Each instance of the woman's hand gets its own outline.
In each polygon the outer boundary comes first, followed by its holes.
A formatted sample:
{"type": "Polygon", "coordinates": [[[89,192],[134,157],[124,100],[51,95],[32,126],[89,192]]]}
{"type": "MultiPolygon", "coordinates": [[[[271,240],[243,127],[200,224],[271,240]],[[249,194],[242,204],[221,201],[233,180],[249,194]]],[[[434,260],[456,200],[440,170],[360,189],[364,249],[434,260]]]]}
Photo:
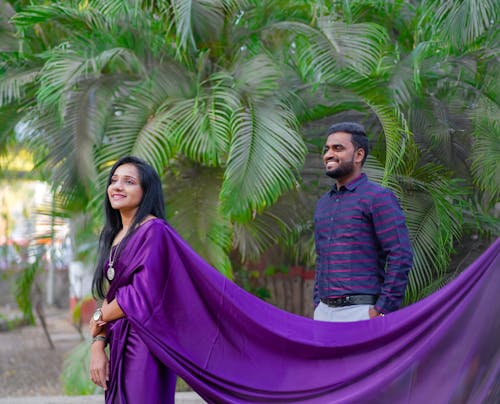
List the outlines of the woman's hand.
{"type": "Polygon", "coordinates": [[[102,321],[103,320],[96,322],[92,317],[89,322],[89,328],[91,336],[94,337],[106,330],[105,329],[106,322],[102,321]]]}
{"type": "Polygon", "coordinates": [[[105,341],[96,341],[92,343],[90,351],[90,377],[93,383],[101,387],[105,390],[107,389],[107,382],[109,379],[109,361],[105,351],[105,341]]]}

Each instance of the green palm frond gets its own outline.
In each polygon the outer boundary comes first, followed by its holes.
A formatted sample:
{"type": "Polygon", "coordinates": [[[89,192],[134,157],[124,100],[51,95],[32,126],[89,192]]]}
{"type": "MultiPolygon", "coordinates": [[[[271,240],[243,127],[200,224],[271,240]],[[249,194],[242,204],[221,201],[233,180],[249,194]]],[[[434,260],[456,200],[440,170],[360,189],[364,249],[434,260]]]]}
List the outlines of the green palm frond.
{"type": "Polygon", "coordinates": [[[262,211],[266,207],[272,205],[282,193],[295,185],[296,180],[294,171],[302,165],[306,151],[304,144],[296,128],[294,117],[286,108],[275,103],[270,104],[252,105],[234,114],[232,127],[233,137],[223,185],[221,195],[224,211],[232,217],[241,219],[248,218],[252,212],[262,211]]]}
{"type": "Polygon", "coordinates": [[[136,155],[149,161],[160,173],[168,163],[169,158],[175,154],[176,146],[169,129],[172,117],[170,110],[173,105],[188,98],[191,92],[190,78],[177,68],[175,64],[165,63],[162,67],[152,72],[148,80],[132,88],[128,97],[122,101],[118,102],[107,133],[107,143],[99,153],[97,160],[97,166],[104,166],[124,155],[136,155]]]}
{"type": "MultiPolygon", "coordinates": [[[[285,30],[296,36],[301,35],[307,38],[307,41],[295,41],[299,55],[298,61],[300,65],[312,66],[316,81],[319,77],[324,81],[329,81],[338,75],[340,69],[348,69],[362,76],[367,76],[373,73],[377,69],[379,61],[382,56],[387,43],[388,36],[383,27],[372,23],[348,24],[339,21],[335,21],[330,17],[321,17],[318,21],[318,28],[316,29],[306,24],[291,22],[282,22],[274,24],[271,28],[277,30],[285,30]]],[[[303,68],[304,72],[308,68],[303,68]]]]}
{"type": "Polygon", "coordinates": [[[68,205],[75,197],[85,202],[86,190],[82,183],[74,157],[75,155],[75,140],[72,133],[65,133],[62,128],[58,115],[54,110],[46,110],[40,111],[34,108],[24,117],[21,123],[20,135],[32,150],[35,150],[35,158],[40,166],[40,169],[51,182],[53,187],[61,194],[61,198],[66,198],[68,205]]]}
{"type": "Polygon", "coordinates": [[[127,49],[121,48],[108,49],[94,56],[88,57],[72,50],[70,44],[62,44],[57,50],[53,50],[49,58],[40,73],[40,88],[37,94],[38,100],[43,107],[59,105],[59,108],[64,109],[64,93],[68,91],[81,80],[87,78],[100,76],[105,68],[111,69],[116,68],[118,73],[134,75],[137,77],[146,74],[142,66],[133,53],[127,49]]]}
{"type": "Polygon", "coordinates": [[[66,140],[71,146],[71,152],[66,157],[75,167],[83,184],[90,186],[89,180],[95,178],[96,172],[93,157],[93,149],[102,144],[107,123],[114,112],[113,102],[120,90],[122,83],[121,76],[102,76],[95,80],[87,80],[79,82],[72,90],[66,93],[65,109],[63,113],[63,126],[62,133],[66,134],[66,140]]]}
{"type": "Polygon", "coordinates": [[[170,222],[197,252],[222,273],[229,277],[233,275],[228,253],[231,247],[232,226],[230,222],[220,211],[219,191],[222,183],[223,171],[219,169],[207,168],[179,160],[166,172],[165,186],[167,209],[167,214],[170,222]]]}
{"type": "Polygon", "coordinates": [[[234,65],[231,73],[234,78],[234,86],[243,104],[247,102],[255,103],[264,102],[271,97],[275,97],[278,91],[283,78],[283,73],[279,70],[279,66],[268,56],[263,54],[259,54],[247,60],[238,60],[234,65]]]}
{"type": "Polygon", "coordinates": [[[451,43],[457,49],[461,49],[472,44],[487,31],[495,28],[495,24],[498,24],[498,18],[500,15],[500,6],[497,0],[462,0],[458,2],[451,0],[445,0],[436,3],[432,20],[429,28],[439,35],[443,36],[444,41],[451,43]]]}
{"type": "Polygon", "coordinates": [[[129,16],[133,18],[138,16],[142,10],[140,3],[135,1],[121,0],[91,0],[79,5],[80,10],[96,10],[103,14],[107,19],[112,18],[120,17],[125,15],[129,16]]]}
{"type": "Polygon", "coordinates": [[[486,199],[492,204],[498,201],[500,194],[500,164],[499,160],[500,150],[500,84],[496,75],[497,70],[495,61],[484,73],[479,95],[475,101],[474,106],[469,112],[469,116],[472,122],[473,128],[473,135],[472,152],[470,156],[471,162],[471,171],[474,183],[483,191],[486,193],[486,199]]]}
{"type": "Polygon", "coordinates": [[[15,14],[15,10],[9,2],[1,0],[0,3],[0,52],[14,52],[18,50],[18,41],[15,35],[15,31],[13,26],[9,21],[15,14]]]}
{"type": "Polygon", "coordinates": [[[224,12],[223,3],[218,1],[175,0],[171,2],[176,28],[176,36],[178,43],[180,49],[197,48],[197,40],[202,38],[206,41],[215,40],[219,35],[224,26],[224,12]]]}
{"type": "Polygon", "coordinates": [[[363,167],[363,171],[365,172],[369,179],[377,183],[382,184],[384,180],[385,172],[384,164],[377,159],[376,157],[371,154],[369,154],[365,163],[363,167]]]}
{"type": "MultiPolygon", "coordinates": [[[[106,25],[104,16],[100,12],[84,6],[80,7],[73,2],[69,2],[70,4],[63,5],[55,3],[44,5],[30,5],[14,15],[11,20],[19,29],[29,29],[37,24],[50,23],[56,23],[68,30],[68,33],[90,30],[101,30],[106,25]]],[[[86,3],[79,3],[83,5],[86,3]]]]}
{"type": "Polygon", "coordinates": [[[282,261],[288,261],[293,265],[302,265],[312,268],[315,261],[315,250],[313,230],[313,218],[316,199],[311,196],[306,190],[306,185],[285,193],[280,198],[268,211],[271,219],[275,220],[279,225],[281,232],[273,242],[282,249],[284,253],[282,261]]]}
{"type": "Polygon", "coordinates": [[[294,259],[302,261],[307,260],[310,250],[309,238],[314,204],[310,204],[310,198],[302,191],[294,189],[283,194],[275,204],[261,213],[257,214],[250,221],[243,223],[234,223],[234,247],[238,252],[242,262],[257,261],[262,254],[276,246],[280,246],[287,250],[290,256],[294,256],[294,259]],[[305,234],[308,229],[309,233],[305,234]]]}
{"type": "Polygon", "coordinates": [[[331,56],[335,57],[340,68],[348,67],[365,76],[375,71],[387,42],[388,37],[384,28],[376,24],[370,23],[348,24],[341,22],[332,22],[327,16],[318,21],[319,28],[328,41],[331,52],[331,56]]]}
{"type": "Polygon", "coordinates": [[[39,69],[35,68],[22,69],[9,67],[6,72],[2,74],[0,72],[0,107],[14,101],[18,101],[25,97],[28,86],[34,83],[38,75],[39,69]]]}
{"type": "Polygon", "coordinates": [[[493,203],[497,202],[500,195],[500,128],[499,121],[491,121],[483,119],[476,121],[475,136],[471,155],[472,163],[471,169],[475,183],[481,190],[486,191],[488,199],[493,203]]]}
{"type": "Polygon", "coordinates": [[[90,355],[90,345],[88,341],[83,341],[72,349],[69,353],[64,362],[63,371],[61,375],[61,379],[64,387],[65,394],[70,395],[87,395],[100,393],[103,390],[93,384],[88,375],[90,371],[89,367],[90,355]]]}
{"type": "Polygon", "coordinates": [[[241,257],[242,262],[255,261],[261,256],[263,252],[267,250],[272,246],[276,245],[280,239],[284,234],[283,221],[278,217],[265,210],[262,214],[258,214],[254,219],[245,223],[234,223],[234,245],[241,257]]]}
{"type": "Polygon", "coordinates": [[[231,113],[239,107],[239,101],[237,95],[230,86],[232,82],[227,76],[218,74],[217,77],[212,77],[198,87],[196,96],[194,98],[172,101],[164,119],[168,122],[168,131],[174,142],[182,153],[193,160],[208,166],[222,166],[227,159],[231,134],[231,113]]]}
{"type": "Polygon", "coordinates": [[[423,84],[428,77],[437,75],[435,71],[442,68],[442,58],[436,59],[436,54],[444,55],[447,50],[445,44],[437,41],[427,41],[418,43],[411,51],[410,53],[401,57],[398,55],[396,60],[394,57],[388,57],[386,69],[390,70],[390,87],[394,100],[400,108],[406,108],[411,107],[412,102],[423,95],[423,84]],[[440,65],[437,68],[436,64],[440,65]]]}
{"type": "Polygon", "coordinates": [[[406,215],[406,222],[409,230],[414,253],[414,266],[411,273],[409,287],[410,295],[416,295],[417,291],[424,289],[434,279],[442,277],[447,267],[454,243],[461,238],[463,223],[464,201],[469,193],[461,183],[448,179],[447,173],[439,166],[429,164],[415,170],[412,177],[399,177],[401,184],[407,191],[401,203],[406,215]]]}
{"type": "Polygon", "coordinates": [[[3,122],[0,126],[0,155],[4,154],[8,152],[8,145],[15,142],[16,138],[15,133],[15,128],[20,119],[18,112],[19,105],[15,104],[9,104],[0,108],[0,122],[3,122]]]}
{"type": "Polygon", "coordinates": [[[383,105],[372,104],[368,100],[368,104],[376,116],[382,126],[385,138],[386,149],[385,158],[385,175],[382,183],[387,185],[390,175],[397,171],[399,166],[404,162],[405,153],[408,146],[412,144],[412,136],[404,116],[398,109],[383,105]]]}

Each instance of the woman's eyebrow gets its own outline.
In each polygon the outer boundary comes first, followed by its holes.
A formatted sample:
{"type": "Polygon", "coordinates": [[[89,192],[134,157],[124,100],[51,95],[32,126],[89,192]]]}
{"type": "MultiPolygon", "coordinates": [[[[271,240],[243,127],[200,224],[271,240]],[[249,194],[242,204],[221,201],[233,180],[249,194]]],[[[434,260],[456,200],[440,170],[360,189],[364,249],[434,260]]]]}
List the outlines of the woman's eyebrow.
{"type": "MultiPolygon", "coordinates": [[[[132,179],[137,180],[137,178],[133,176],[129,175],[123,175],[122,177],[126,179],[132,179]]],[[[117,176],[119,175],[115,174],[110,178],[114,178],[119,177],[117,176]]]]}

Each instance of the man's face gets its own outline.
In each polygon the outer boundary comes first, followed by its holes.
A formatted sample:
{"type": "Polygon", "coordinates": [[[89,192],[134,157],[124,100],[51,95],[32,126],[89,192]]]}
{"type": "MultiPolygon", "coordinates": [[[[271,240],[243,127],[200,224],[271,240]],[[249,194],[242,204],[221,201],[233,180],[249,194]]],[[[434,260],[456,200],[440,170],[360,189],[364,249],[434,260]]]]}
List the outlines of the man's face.
{"type": "Polygon", "coordinates": [[[325,144],[323,157],[326,173],[329,177],[336,179],[350,177],[355,172],[355,161],[359,160],[357,157],[359,154],[352,143],[351,138],[351,134],[344,132],[336,132],[329,135],[325,144]]]}

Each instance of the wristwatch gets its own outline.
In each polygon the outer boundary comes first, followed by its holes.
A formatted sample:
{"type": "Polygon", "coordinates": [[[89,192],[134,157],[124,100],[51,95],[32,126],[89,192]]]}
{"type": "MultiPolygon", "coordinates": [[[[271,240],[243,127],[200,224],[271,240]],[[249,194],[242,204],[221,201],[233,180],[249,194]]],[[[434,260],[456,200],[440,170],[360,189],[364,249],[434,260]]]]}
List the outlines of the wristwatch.
{"type": "Polygon", "coordinates": [[[95,322],[102,320],[102,312],[101,308],[97,308],[95,312],[93,313],[93,317],[92,317],[95,322]]]}

